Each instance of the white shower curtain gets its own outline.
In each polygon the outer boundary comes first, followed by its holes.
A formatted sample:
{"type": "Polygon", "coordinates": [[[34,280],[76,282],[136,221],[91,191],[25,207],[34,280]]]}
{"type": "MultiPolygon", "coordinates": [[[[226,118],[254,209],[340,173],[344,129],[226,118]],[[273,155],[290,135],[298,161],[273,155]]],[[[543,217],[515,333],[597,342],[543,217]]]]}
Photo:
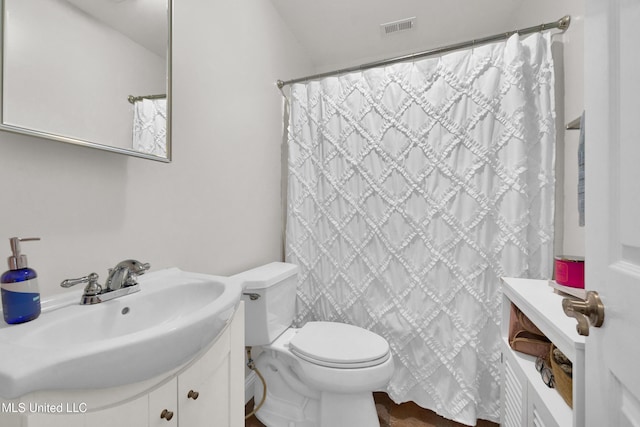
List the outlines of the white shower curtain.
{"type": "Polygon", "coordinates": [[[515,35],[506,41],[434,58],[353,73],[292,86],[290,106],[286,260],[300,266],[297,306],[297,324],[317,319],[351,323],[376,332],[389,340],[397,367],[386,391],[396,402],[413,401],[450,419],[473,425],[477,418],[499,421],[501,276],[546,278],[551,276],[553,229],[555,118],[554,106],[554,75],[549,34],[537,34],[524,38],[515,35]]]}
{"type": "Polygon", "coordinates": [[[166,99],[143,99],[134,103],[133,138],[133,149],[144,153],[151,154],[162,157],[167,157],[166,131],[166,99]]]}

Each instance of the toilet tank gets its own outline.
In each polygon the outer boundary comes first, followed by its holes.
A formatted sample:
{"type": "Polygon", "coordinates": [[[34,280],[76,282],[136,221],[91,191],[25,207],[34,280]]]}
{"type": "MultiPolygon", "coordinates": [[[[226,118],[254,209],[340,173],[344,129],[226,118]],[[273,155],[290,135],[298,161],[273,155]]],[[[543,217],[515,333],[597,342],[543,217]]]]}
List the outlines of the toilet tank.
{"type": "Polygon", "coordinates": [[[297,265],[279,262],[274,262],[238,274],[232,277],[242,280],[243,292],[242,299],[245,303],[245,346],[265,345],[271,343],[291,325],[294,318],[298,269],[297,265]]]}

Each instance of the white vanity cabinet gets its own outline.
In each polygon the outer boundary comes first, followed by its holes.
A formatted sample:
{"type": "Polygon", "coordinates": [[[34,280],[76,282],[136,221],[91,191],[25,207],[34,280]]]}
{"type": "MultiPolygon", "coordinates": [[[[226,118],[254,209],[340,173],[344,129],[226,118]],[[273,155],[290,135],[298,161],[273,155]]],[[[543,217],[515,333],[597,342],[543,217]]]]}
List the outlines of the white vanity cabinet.
{"type": "Polygon", "coordinates": [[[576,319],[567,317],[562,310],[562,296],[555,293],[546,280],[503,278],[503,297],[501,334],[502,342],[501,426],[506,427],[539,426],[552,427],[584,426],[585,403],[584,386],[584,378],[585,360],[584,353],[585,339],[576,333],[576,319]],[[514,351],[510,347],[508,341],[510,303],[515,304],[573,363],[573,409],[567,404],[556,390],[548,387],[543,382],[540,374],[535,367],[535,357],[514,351]]]}
{"type": "Polygon", "coordinates": [[[0,426],[5,427],[192,427],[219,426],[244,427],[244,309],[242,301],[230,322],[207,351],[191,362],[163,376],[138,384],[101,390],[40,392],[10,401],[1,401],[3,410],[0,414],[0,426]],[[32,402],[62,405],[62,413],[52,413],[46,410],[37,414],[29,408],[32,402]]]}

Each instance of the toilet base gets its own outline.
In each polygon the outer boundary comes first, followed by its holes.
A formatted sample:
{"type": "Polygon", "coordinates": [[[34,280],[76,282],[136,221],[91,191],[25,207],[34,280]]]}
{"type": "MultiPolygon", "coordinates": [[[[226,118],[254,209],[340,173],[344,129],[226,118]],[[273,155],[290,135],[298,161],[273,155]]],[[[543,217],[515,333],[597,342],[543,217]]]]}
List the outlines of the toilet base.
{"type": "MultiPolygon", "coordinates": [[[[278,356],[266,352],[261,354],[256,363],[267,383],[267,397],[263,405],[255,414],[258,419],[268,427],[374,427],[380,425],[378,419],[372,392],[351,393],[347,394],[311,390],[296,382],[297,377],[289,367],[282,363],[278,356]]],[[[258,381],[255,386],[254,397],[256,404],[262,400],[263,386],[258,381]]]]}

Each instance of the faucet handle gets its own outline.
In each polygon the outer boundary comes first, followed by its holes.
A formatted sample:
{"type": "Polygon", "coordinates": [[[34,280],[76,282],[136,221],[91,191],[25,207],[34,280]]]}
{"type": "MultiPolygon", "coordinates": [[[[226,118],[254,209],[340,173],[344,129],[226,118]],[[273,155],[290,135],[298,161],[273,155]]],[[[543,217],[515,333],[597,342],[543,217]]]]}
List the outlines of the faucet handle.
{"type": "Polygon", "coordinates": [[[97,282],[99,277],[97,273],[93,272],[87,276],[75,279],[67,279],[61,282],[60,286],[66,288],[77,285],[77,284],[88,283],[84,290],[84,295],[89,296],[93,296],[99,294],[103,288],[97,282]]]}

